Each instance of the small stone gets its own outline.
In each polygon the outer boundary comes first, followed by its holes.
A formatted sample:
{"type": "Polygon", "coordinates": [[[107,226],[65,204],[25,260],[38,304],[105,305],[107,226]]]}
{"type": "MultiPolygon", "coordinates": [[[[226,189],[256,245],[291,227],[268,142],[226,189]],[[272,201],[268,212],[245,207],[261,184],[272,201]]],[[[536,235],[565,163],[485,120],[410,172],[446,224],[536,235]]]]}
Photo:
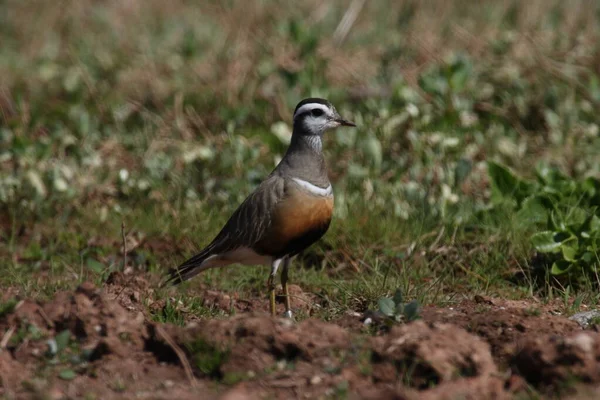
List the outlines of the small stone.
{"type": "Polygon", "coordinates": [[[219,398],[223,400],[249,400],[255,397],[251,395],[246,387],[242,385],[237,385],[232,388],[224,393],[219,398]]]}
{"type": "Polygon", "coordinates": [[[55,355],[56,354],[58,350],[58,346],[55,339],[53,338],[52,338],[47,341],[48,351],[47,349],[48,354],[53,355],[55,355]]]}
{"type": "Polygon", "coordinates": [[[322,378],[318,375],[314,375],[310,380],[310,384],[313,385],[318,385],[322,382],[322,378]]]}
{"type": "Polygon", "coordinates": [[[572,315],[569,319],[574,321],[584,328],[588,327],[592,321],[592,320],[600,318],[600,310],[589,310],[591,311],[582,312],[572,315]]]}
{"type": "Polygon", "coordinates": [[[573,346],[577,347],[587,354],[593,351],[594,339],[585,333],[580,333],[575,336],[567,339],[566,338],[566,343],[573,346]]]}
{"type": "Polygon", "coordinates": [[[168,388],[172,388],[175,385],[173,381],[171,380],[166,380],[163,382],[163,386],[168,389],[168,388]]]}
{"type": "Polygon", "coordinates": [[[59,400],[57,399],[62,399],[66,398],[66,397],[63,392],[59,389],[55,387],[54,387],[48,392],[48,396],[50,399],[54,399],[59,400]]]}
{"type": "Polygon", "coordinates": [[[82,293],[87,295],[90,296],[95,293],[96,289],[95,285],[89,281],[85,281],[79,285],[76,291],[79,293],[82,293]]]}
{"type": "Polygon", "coordinates": [[[294,322],[292,319],[288,318],[283,318],[278,320],[279,325],[285,328],[290,328],[293,326],[294,322]]]}

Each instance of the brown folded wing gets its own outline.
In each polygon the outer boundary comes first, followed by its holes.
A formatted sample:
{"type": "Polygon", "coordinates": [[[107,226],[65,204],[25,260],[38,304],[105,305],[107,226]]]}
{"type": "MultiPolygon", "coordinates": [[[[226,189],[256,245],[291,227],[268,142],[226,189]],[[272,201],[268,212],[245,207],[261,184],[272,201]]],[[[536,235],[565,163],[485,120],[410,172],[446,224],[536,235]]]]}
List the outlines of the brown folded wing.
{"type": "Polygon", "coordinates": [[[279,176],[273,174],[263,181],[253,193],[249,195],[233,214],[212,242],[197,254],[170,271],[170,276],[167,282],[177,284],[194,276],[202,269],[202,263],[208,258],[214,255],[223,254],[241,247],[247,247],[252,248],[265,234],[272,224],[272,217],[273,211],[284,195],[284,179],[279,176]]]}

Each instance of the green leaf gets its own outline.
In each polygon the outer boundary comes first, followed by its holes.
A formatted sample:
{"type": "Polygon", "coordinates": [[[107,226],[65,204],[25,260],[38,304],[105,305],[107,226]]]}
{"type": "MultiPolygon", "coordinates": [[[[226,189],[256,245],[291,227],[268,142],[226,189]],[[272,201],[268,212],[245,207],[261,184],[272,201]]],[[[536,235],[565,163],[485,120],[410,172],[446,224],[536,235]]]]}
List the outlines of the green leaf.
{"type": "Polygon", "coordinates": [[[599,232],[600,234],[600,218],[599,218],[595,215],[593,215],[591,220],[589,229],[592,236],[596,236],[599,232]]]}
{"type": "Polygon", "coordinates": [[[591,237],[590,233],[592,221],[595,216],[593,213],[586,218],[584,222],[576,233],[577,233],[577,235],[584,239],[588,239],[591,237]]]}
{"type": "Polygon", "coordinates": [[[73,370],[69,369],[65,369],[65,370],[60,371],[59,376],[61,379],[66,380],[70,380],[74,379],[77,375],[76,374],[73,370]]]}
{"type": "Polygon", "coordinates": [[[548,223],[548,224],[551,229],[558,230],[562,230],[566,229],[566,226],[558,212],[554,210],[551,211],[548,223]]]}
{"type": "Polygon", "coordinates": [[[15,298],[11,298],[4,302],[0,302],[0,317],[3,317],[13,312],[15,308],[19,301],[15,298]]]}
{"type": "Polygon", "coordinates": [[[369,157],[372,162],[373,166],[377,169],[381,167],[383,156],[383,152],[381,143],[375,135],[371,134],[365,140],[363,144],[363,150],[366,156],[369,157]]]}
{"type": "Polygon", "coordinates": [[[576,231],[580,230],[585,223],[587,219],[588,215],[587,211],[579,207],[573,207],[570,211],[566,219],[567,219],[568,223],[568,227],[573,230],[576,231]]]}
{"type": "Polygon", "coordinates": [[[412,321],[419,318],[419,304],[415,299],[404,306],[403,313],[407,321],[412,321]]]}
{"type": "Polygon", "coordinates": [[[596,259],[595,254],[589,251],[587,251],[582,254],[581,258],[585,263],[590,264],[596,259]]]}
{"type": "Polygon", "coordinates": [[[559,260],[552,264],[551,271],[550,271],[552,275],[561,275],[567,272],[571,268],[573,264],[567,261],[563,260],[559,260]]]}
{"type": "Polygon", "coordinates": [[[69,343],[71,334],[69,330],[63,330],[58,334],[54,337],[56,344],[56,352],[59,353],[67,347],[69,343]]]}
{"type": "Polygon", "coordinates": [[[531,236],[531,240],[532,244],[537,251],[544,253],[555,253],[560,251],[561,243],[554,240],[556,233],[551,231],[543,231],[535,234],[531,236]]]}
{"type": "Polygon", "coordinates": [[[558,168],[545,164],[537,165],[536,174],[540,182],[550,187],[555,188],[562,182],[568,179],[558,168]]]}
{"type": "Polygon", "coordinates": [[[492,198],[497,200],[504,199],[514,199],[519,203],[530,194],[533,185],[519,178],[506,167],[492,161],[488,161],[487,165],[492,187],[492,198]]]}
{"type": "Polygon", "coordinates": [[[400,289],[397,289],[395,293],[394,292],[393,301],[394,303],[396,308],[397,308],[401,305],[403,301],[403,297],[402,293],[400,289]]]}
{"type": "Polygon", "coordinates": [[[527,222],[531,224],[540,223],[545,223],[548,218],[548,211],[543,198],[540,196],[535,196],[535,195],[526,198],[523,202],[520,210],[518,211],[517,216],[518,220],[527,222]]]}
{"type": "Polygon", "coordinates": [[[369,171],[368,169],[356,164],[350,164],[348,168],[348,175],[352,177],[353,178],[364,178],[368,176],[369,175],[369,171]]]}
{"type": "Polygon", "coordinates": [[[395,314],[395,310],[396,308],[394,302],[391,298],[383,297],[379,299],[378,303],[379,307],[379,311],[385,315],[390,317],[394,315],[395,314]]]}
{"type": "Polygon", "coordinates": [[[466,178],[470,173],[472,169],[472,162],[467,159],[460,159],[457,163],[454,173],[454,185],[459,186],[466,178]]]}
{"type": "Polygon", "coordinates": [[[600,180],[597,179],[593,177],[587,177],[582,184],[582,189],[586,191],[587,192],[589,196],[593,196],[597,194],[600,189],[600,180]]]}
{"type": "Polygon", "coordinates": [[[87,258],[86,263],[87,268],[88,268],[97,273],[101,273],[103,272],[105,268],[104,264],[103,264],[97,260],[92,258],[87,258]]]}
{"type": "Polygon", "coordinates": [[[561,247],[562,253],[564,260],[571,262],[572,262],[576,261],[576,257],[578,249],[577,248],[572,246],[562,245],[561,247]]]}
{"type": "Polygon", "coordinates": [[[291,130],[289,126],[284,121],[274,122],[271,127],[271,131],[277,138],[282,144],[289,145],[291,138],[291,130]]]}

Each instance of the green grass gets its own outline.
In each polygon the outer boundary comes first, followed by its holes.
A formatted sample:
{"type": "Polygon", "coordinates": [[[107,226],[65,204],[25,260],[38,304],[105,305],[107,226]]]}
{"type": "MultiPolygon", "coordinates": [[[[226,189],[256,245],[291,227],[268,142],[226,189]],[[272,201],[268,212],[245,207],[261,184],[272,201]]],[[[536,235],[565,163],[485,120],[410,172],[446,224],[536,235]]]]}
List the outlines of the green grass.
{"type": "MultiPolygon", "coordinates": [[[[121,222],[131,243],[128,260],[137,271],[147,272],[153,285],[165,271],[209,242],[235,208],[275,164],[286,148],[285,134],[294,105],[304,97],[319,95],[331,99],[342,115],[357,122],[359,128],[338,130],[324,139],[336,196],[335,218],[328,235],[295,264],[290,277],[306,291],[316,294],[324,306],[316,316],[332,320],[348,311],[375,307],[378,299],[401,289],[408,300],[416,299],[422,304],[450,304],[478,294],[518,299],[539,295],[548,300],[557,297],[591,305],[599,302],[593,280],[576,287],[557,285],[548,273],[537,279],[533,247],[528,238],[535,232],[512,207],[493,206],[485,160],[501,162],[528,179],[534,177],[534,167],[542,162],[556,165],[571,179],[600,175],[597,107],[600,102],[600,80],[594,54],[598,54],[598,7],[580,1],[486,2],[458,8],[454,2],[368,2],[345,37],[336,29],[347,8],[346,2],[296,4],[284,1],[254,1],[251,13],[246,2],[234,1],[225,6],[177,3],[166,9],[160,1],[149,1],[139,8],[85,1],[70,5],[62,15],[46,2],[8,2],[0,19],[0,222],[0,259],[3,269],[0,286],[20,288],[23,295],[43,298],[89,279],[101,286],[111,271],[122,269],[121,222]],[[148,237],[165,244],[159,249],[144,246],[148,237]]],[[[186,311],[203,318],[221,315],[186,294],[197,284],[246,296],[262,296],[268,268],[233,267],[206,272],[177,292],[186,311]]],[[[185,318],[176,307],[166,307],[153,318],[182,325],[185,318]]],[[[167,291],[158,291],[156,300],[165,299],[167,291]]]]}
{"type": "Polygon", "coordinates": [[[194,296],[180,296],[176,298],[167,298],[163,307],[150,313],[154,321],[159,322],[177,325],[184,326],[189,319],[189,315],[198,318],[222,317],[225,312],[214,307],[204,306],[202,299],[194,296]]]}
{"type": "Polygon", "coordinates": [[[203,339],[199,338],[186,344],[186,350],[190,353],[194,367],[198,369],[203,374],[213,377],[223,378],[223,374],[220,367],[226,362],[229,356],[229,351],[226,349],[220,349],[209,343],[203,339]]]}

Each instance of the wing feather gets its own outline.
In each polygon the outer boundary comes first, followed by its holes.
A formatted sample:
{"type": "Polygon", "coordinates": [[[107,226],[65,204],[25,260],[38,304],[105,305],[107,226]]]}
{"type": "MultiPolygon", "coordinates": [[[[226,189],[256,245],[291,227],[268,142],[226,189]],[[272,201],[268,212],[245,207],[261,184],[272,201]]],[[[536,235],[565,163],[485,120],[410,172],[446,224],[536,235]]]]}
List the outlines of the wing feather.
{"type": "Polygon", "coordinates": [[[285,183],[283,178],[276,174],[272,174],[263,181],[253,193],[249,195],[233,214],[212,242],[197,254],[186,261],[176,268],[171,269],[166,283],[177,284],[189,279],[205,269],[203,264],[209,257],[231,251],[241,247],[252,247],[263,238],[271,226],[277,205],[285,197],[285,183]]]}

